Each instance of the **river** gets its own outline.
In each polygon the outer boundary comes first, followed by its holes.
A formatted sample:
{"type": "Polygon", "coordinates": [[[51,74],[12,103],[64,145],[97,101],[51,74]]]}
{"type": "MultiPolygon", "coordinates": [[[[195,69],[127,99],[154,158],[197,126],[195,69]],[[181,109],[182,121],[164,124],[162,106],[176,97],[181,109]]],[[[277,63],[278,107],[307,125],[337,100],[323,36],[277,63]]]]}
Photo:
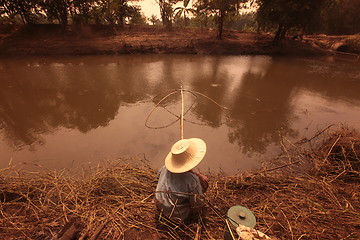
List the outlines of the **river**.
{"type": "Polygon", "coordinates": [[[181,109],[180,93],[176,93],[167,98],[151,113],[157,102],[175,89],[184,88],[185,109],[184,138],[199,137],[207,143],[207,155],[199,166],[199,170],[233,174],[239,171],[259,168],[262,162],[279,152],[281,135],[292,141],[312,136],[318,131],[332,124],[344,124],[360,131],[360,62],[353,58],[337,58],[330,56],[319,58],[292,58],[261,56],[154,55],[153,55],[125,55],[121,56],[83,56],[0,58],[0,168],[22,163],[37,164],[50,169],[72,169],[100,164],[108,160],[122,161],[135,156],[146,159],[153,168],[160,168],[173,143],[180,138],[180,125],[178,119],[181,109]],[[149,115],[148,127],[144,123],[149,115]]]}

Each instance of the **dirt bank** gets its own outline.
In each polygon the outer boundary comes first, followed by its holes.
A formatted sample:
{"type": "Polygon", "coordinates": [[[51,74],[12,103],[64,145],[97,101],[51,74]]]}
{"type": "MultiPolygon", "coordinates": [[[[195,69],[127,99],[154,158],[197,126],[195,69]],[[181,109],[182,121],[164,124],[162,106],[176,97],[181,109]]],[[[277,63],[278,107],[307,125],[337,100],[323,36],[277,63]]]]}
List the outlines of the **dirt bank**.
{"type": "Polygon", "coordinates": [[[360,149],[360,134],[346,129],[333,129],[329,128],[310,139],[303,139],[301,143],[283,144],[284,154],[269,162],[264,169],[254,172],[247,172],[234,176],[210,176],[210,187],[202,200],[206,203],[206,212],[191,223],[178,225],[159,218],[152,200],[157,181],[156,171],[139,162],[139,166],[127,164],[125,159],[119,159],[102,168],[92,169],[83,176],[84,168],[73,170],[80,175],[76,178],[68,174],[68,170],[52,171],[26,172],[15,166],[0,170],[0,239],[56,239],[64,233],[64,226],[73,227],[76,236],[95,236],[98,231],[100,237],[91,239],[223,239],[226,212],[231,206],[240,205],[247,207],[254,213],[257,219],[256,228],[275,239],[322,239],[326,240],[351,239],[360,239],[360,167],[359,163],[360,149]]]}
{"type": "Polygon", "coordinates": [[[168,29],[156,26],[126,26],[122,28],[110,26],[68,26],[64,28],[57,25],[34,25],[28,26],[20,27],[13,31],[9,31],[0,35],[0,55],[7,56],[12,55],[16,56],[23,55],[83,55],[106,54],[134,54],[143,53],[168,54],[172,53],[179,54],[213,54],[274,55],[293,55],[298,56],[323,54],[327,52],[317,45],[293,40],[284,41],[281,45],[276,47],[271,44],[273,36],[269,34],[262,34],[234,31],[225,31],[223,40],[216,39],[217,31],[210,29],[188,28],[176,28],[168,29]]]}

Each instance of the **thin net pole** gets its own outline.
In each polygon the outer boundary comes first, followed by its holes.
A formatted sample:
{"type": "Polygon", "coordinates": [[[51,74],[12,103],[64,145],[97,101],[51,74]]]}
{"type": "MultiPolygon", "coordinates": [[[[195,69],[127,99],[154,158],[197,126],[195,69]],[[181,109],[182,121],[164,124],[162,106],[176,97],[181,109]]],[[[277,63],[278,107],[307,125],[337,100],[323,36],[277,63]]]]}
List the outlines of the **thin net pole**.
{"type": "Polygon", "coordinates": [[[181,113],[180,128],[180,138],[183,139],[184,137],[184,95],[183,88],[181,85],[181,113]]]}

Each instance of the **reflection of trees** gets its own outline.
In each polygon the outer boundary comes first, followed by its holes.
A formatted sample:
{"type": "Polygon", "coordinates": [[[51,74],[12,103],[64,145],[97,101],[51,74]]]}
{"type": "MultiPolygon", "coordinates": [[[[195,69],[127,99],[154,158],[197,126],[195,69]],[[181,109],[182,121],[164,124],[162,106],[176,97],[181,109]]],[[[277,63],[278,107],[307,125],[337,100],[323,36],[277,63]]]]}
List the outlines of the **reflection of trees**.
{"type": "Polygon", "coordinates": [[[39,62],[17,61],[1,64],[1,73],[3,77],[0,82],[0,125],[11,144],[17,147],[27,145],[42,144],[41,134],[54,131],[61,126],[85,132],[100,126],[106,126],[117,114],[121,102],[132,103],[144,97],[143,89],[136,89],[137,82],[132,82],[124,72],[111,72],[107,63],[101,65],[90,62],[85,65],[75,60],[70,61],[47,62],[39,67],[34,67],[39,62]],[[32,67],[25,67],[30,64],[32,67]],[[66,64],[66,70],[63,69],[66,64]]]}
{"type": "Polygon", "coordinates": [[[234,122],[229,124],[230,129],[229,138],[230,142],[237,142],[244,153],[250,153],[254,152],[263,153],[268,145],[279,142],[279,134],[288,135],[294,135],[295,131],[290,128],[292,111],[291,103],[291,93],[294,87],[289,78],[283,76],[281,71],[272,66],[270,70],[263,76],[249,73],[244,76],[242,88],[233,103],[231,114],[231,118],[235,120],[234,122]]]}
{"type": "MultiPolygon", "coordinates": [[[[296,84],[292,81],[293,77],[290,70],[287,74],[282,70],[283,65],[272,64],[267,71],[259,73],[250,69],[247,69],[241,80],[241,86],[235,90],[236,94],[229,99],[229,85],[233,81],[232,77],[223,67],[227,64],[223,57],[214,57],[208,62],[207,68],[202,61],[196,61],[191,67],[190,76],[185,76],[191,78],[191,90],[197,91],[209,97],[221,105],[224,105],[227,101],[231,101],[231,105],[226,104],[231,110],[229,113],[232,120],[227,124],[229,128],[229,141],[233,143],[237,143],[244,153],[264,152],[268,145],[279,142],[279,133],[286,135],[293,135],[297,133],[290,128],[292,113],[291,104],[291,94],[296,84]]],[[[212,127],[219,127],[224,120],[225,113],[220,108],[210,101],[198,95],[198,100],[192,109],[192,113],[202,122],[212,127]]],[[[173,65],[179,66],[179,63],[175,61],[166,61],[164,68],[165,84],[177,87],[171,83],[176,83],[173,65]]],[[[178,103],[180,96],[177,94],[163,102],[165,106],[178,103]]],[[[194,100],[191,97],[188,106],[194,100]]]]}
{"type": "MultiPolygon", "coordinates": [[[[205,95],[220,104],[223,104],[224,98],[227,93],[223,90],[227,88],[226,87],[227,81],[223,81],[229,78],[226,72],[219,71],[222,65],[221,58],[215,57],[210,64],[211,65],[210,69],[205,72],[198,71],[201,69],[201,66],[195,66],[192,84],[195,91],[199,92],[205,95]]],[[[205,99],[201,96],[198,96],[198,100],[194,108],[194,112],[198,118],[205,122],[209,125],[213,127],[218,127],[221,125],[224,113],[220,108],[210,101],[205,99]]]]}
{"type": "Polygon", "coordinates": [[[263,153],[268,145],[279,142],[280,138],[280,134],[295,137],[298,133],[291,128],[291,122],[294,117],[292,103],[293,98],[298,89],[305,89],[316,92],[330,99],[343,99],[360,100],[359,92],[360,86],[358,81],[359,73],[354,64],[348,64],[343,62],[325,63],[317,61],[305,60],[276,59],[267,68],[264,74],[258,74],[249,72],[243,76],[243,80],[242,85],[233,101],[231,115],[233,122],[229,124],[230,131],[229,136],[230,142],[236,142],[245,154],[254,152],[263,153]]]}
{"type": "MultiPolygon", "coordinates": [[[[237,143],[244,153],[264,152],[269,145],[279,141],[279,132],[288,135],[294,135],[295,131],[290,128],[291,110],[291,94],[294,87],[293,82],[288,79],[289,76],[285,76],[280,66],[272,65],[265,74],[261,73],[254,73],[251,69],[247,69],[241,80],[241,87],[236,90],[236,94],[230,99],[231,105],[226,105],[231,109],[230,114],[231,121],[227,124],[230,130],[229,137],[229,141],[233,143],[237,143]]],[[[229,96],[228,86],[233,79],[223,68],[226,63],[221,60],[224,58],[214,58],[210,65],[210,69],[205,72],[201,71],[201,66],[195,66],[192,78],[192,85],[193,89],[206,95],[223,106],[229,96]]],[[[193,109],[197,117],[212,127],[217,127],[221,125],[224,114],[222,110],[208,100],[200,99],[193,109]]]]}
{"type": "MultiPolygon", "coordinates": [[[[226,94],[223,90],[216,88],[210,86],[213,84],[223,84],[222,79],[227,78],[227,76],[217,72],[221,63],[221,58],[219,57],[212,60],[210,69],[204,69],[204,63],[201,61],[193,61],[190,66],[188,61],[191,61],[188,56],[179,56],[175,57],[164,56],[165,60],[162,62],[161,77],[163,80],[153,87],[153,89],[161,90],[162,89],[180,89],[180,86],[183,86],[185,90],[190,90],[184,92],[185,102],[185,111],[191,107],[191,113],[195,115],[200,121],[196,121],[188,113],[184,118],[190,122],[203,123],[212,127],[217,127],[221,125],[222,116],[223,112],[208,100],[199,95],[192,94],[197,91],[208,96],[213,100],[221,102],[226,94]],[[185,84],[190,82],[190,87],[185,84]]],[[[179,115],[180,104],[180,91],[163,100],[161,106],[165,107],[176,115],[179,115]]],[[[158,95],[154,100],[154,103],[158,103],[170,91],[158,95]]]]}
{"type": "MultiPolygon", "coordinates": [[[[187,89],[200,92],[230,109],[229,114],[232,120],[227,125],[229,129],[229,141],[238,144],[244,153],[263,153],[269,145],[279,141],[279,133],[293,136],[297,134],[291,127],[291,122],[294,117],[291,103],[295,91],[300,88],[318,92],[330,98],[349,98],[359,100],[359,89],[358,72],[345,64],[341,66],[337,64],[320,65],[322,72],[314,73],[314,62],[308,60],[293,62],[281,60],[271,61],[265,66],[257,65],[256,58],[250,57],[245,61],[241,61],[239,65],[247,61],[249,65],[242,68],[243,72],[239,71],[239,78],[234,81],[234,72],[223,67],[229,63],[224,57],[172,56],[160,56],[85,57],[55,60],[9,60],[0,62],[0,127],[11,144],[17,147],[34,144],[42,144],[41,134],[49,132],[53,132],[62,127],[87,132],[98,127],[107,125],[118,113],[119,105],[144,101],[160,93],[160,97],[152,101],[158,102],[165,93],[172,89],[177,89],[182,85],[187,89]],[[236,86],[230,94],[228,90],[236,86]],[[193,61],[190,65],[189,60],[193,61]]],[[[210,101],[200,96],[190,112],[198,119],[194,122],[202,122],[212,127],[218,127],[222,124],[224,112],[210,101]]],[[[178,115],[179,93],[163,102],[165,106],[173,107],[178,115]]],[[[190,95],[188,105],[195,99],[190,95]]],[[[189,113],[186,118],[192,119],[189,113]]]]}

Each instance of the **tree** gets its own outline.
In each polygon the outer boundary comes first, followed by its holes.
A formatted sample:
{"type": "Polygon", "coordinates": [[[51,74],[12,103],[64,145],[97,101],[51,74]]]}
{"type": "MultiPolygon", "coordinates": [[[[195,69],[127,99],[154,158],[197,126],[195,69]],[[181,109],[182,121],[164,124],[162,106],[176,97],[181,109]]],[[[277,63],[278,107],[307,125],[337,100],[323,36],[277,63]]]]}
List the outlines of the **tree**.
{"type": "Polygon", "coordinates": [[[212,27],[210,28],[216,27],[216,24],[214,24],[214,18],[213,16],[209,16],[205,11],[201,10],[197,7],[194,10],[194,17],[190,19],[190,22],[191,26],[200,27],[212,27]]]}
{"type": "Polygon", "coordinates": [[[172,5],[173,5],[180,1],[178,0],[157,0],[157,2],[160,8],[160,12],[161,18],[162,21],[164,26],[171,27],[172,25],[172,21],[173,11],[172,5]]]}
{"type": "Polygon", "coordinates": [[[37,0],[1,0],[0,3],[3,9],[4,14],[6,14],[10,18],[14,18],[17,16],[19,16],[21,20],[24,24],[31,24],[35,23],[36,17],[38,13],[38,11],[37,0]]]}
{"type": "Polygon", "coordinates": [[[130,20],[130,24],[133,25],[147,25],[147,19],[141,12],[139,8],[135,8],[133,13],[131,15],[130,20]]]}
{"type": "Polygon", "coordinates": [[[195,12],[194,11],[194,9],[188,7],[190,0],[184,0],[183,2],[183,6],[180,6],[174,9],[174,12],[177,12],[175,16],[176,17],[181,17],[182,14],[184,18],[184,26],[187,26],[187,20],[186,22],[187,16],[187,14],[195,12]]]}
{"type": "Polygon", "coordinates": [[[72,0],[72,5],[70,9],[70,13],[73,21],[73,23],[83,23],[88,24],[92,18],[93,19],[94,19],[96,23],[96,18],[97,16],[95,10],[97,4],[97,0],[72,0]]]}
{"type": "Polygon", "coordinates": [[[99,0],[98,4],[99,6],[99,10],[103,17],[105,22],[109,23],[112,25],[117,24],[121,25],[125,24],[126,19],[131,17],[138,12],[138,10],[137,6],[131,6],[127,3],[131,0],[99,0]]]}
{"type": "Polygon", "coordinates": [[[256,20],[255,16],[255,12],[248,12],[250,13],[238,14],[234,15],[230,15],[228,19],[225,23],[224,26],[227,28],[239,30],[250,30],[255,31],[257,28],[256,20]]]}
{"type": "Polygon", "coordinates": [[[71,5],[71,1],[69,0],[40,0],[40,4],[42,8],[45,12],[47,17],[50,21],[54,20],[58,20],[58,22],[62,25],[67,25],[68,23],[68,19],[71,5]]]}
{"type": "Polygon", "coordinates": [[[161,25],[161,22],[156,15],[152,15],[149,19],[149,20],[152,24],[153,25],[161,25]]]}
{"type": "Polygon", "coordinates": [[[257,0],[259,7],[257,14],[258,23],[262,26],[275,26],[277,29],[273,42],[275,45],[279,43],[280,40],[284,38],[287,31],[292,28],[295,29],[299,29],[305,31],[311,31],[311,29],[315,27],[315,25],[319,23],[322,15],[321,12],[324,6],[328,0],[261,0],[257,0]]]}
{"type": "Polygon", "coordinates": [[[204,12],[209,15],[215,14],[213,15],[217,16],[218,25],[218,38],[222,40],[222,36],[223,30],[225,17],[229,14],[238,14],[240,9],[246,6],[245,3],[249,2],[249,0],[198,0],[196,5],[199,11],[200,12],[204,12]]]}
{"type": "Polygon", "coordinates": [[[360,6],[360,0],[338,0],[333,2],[327,6],[327,26],[325,26],[328,33],[333,34],[355,34],[360,32],[360,16],[359,12],[360,6]]]}

